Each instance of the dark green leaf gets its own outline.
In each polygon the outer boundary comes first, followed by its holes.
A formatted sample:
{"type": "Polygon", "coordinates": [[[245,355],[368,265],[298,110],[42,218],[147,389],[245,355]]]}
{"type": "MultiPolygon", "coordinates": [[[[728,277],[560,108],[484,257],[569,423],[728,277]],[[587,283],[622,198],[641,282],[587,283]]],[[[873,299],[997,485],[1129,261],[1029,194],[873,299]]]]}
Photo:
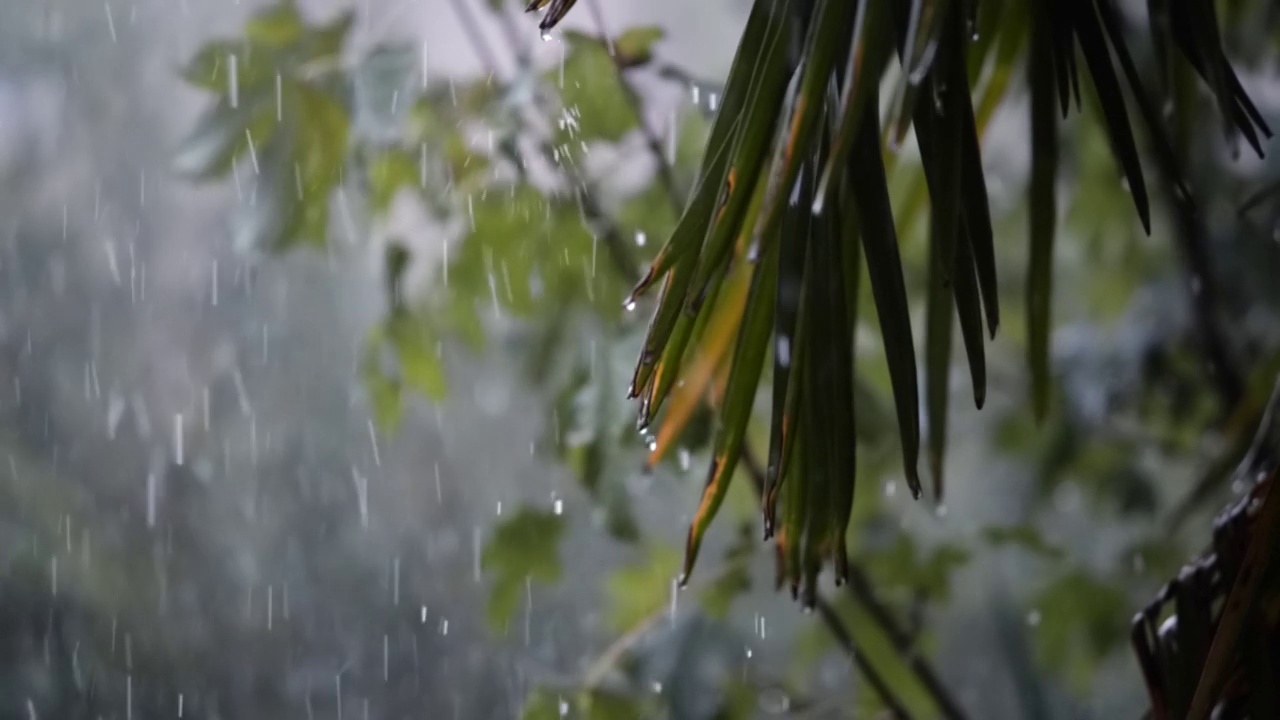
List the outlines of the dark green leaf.
{"type": "Polygon", "coordinates": [[[482,550],[481,567],[492,580],[487,616],[491,627],[500,630],[510,621],[525,594],[527,582],[553,583],[560,578],[559,544],[565,528],[563,517],[552,513],[535,510],[525,507],[498,524],[482,550]]]}
{"type": "Polygon", "coordinates": [[[867,109],[867,117],[860,122],[850,159],[849,170],[862,242],[891,377],[900,433],[906,479],[913,495],[919,497],[921,489],[917,468],[919,445],[919,417],[916,366],[909,310],[880,145],[876,103],[872,102],[867,109]]]}

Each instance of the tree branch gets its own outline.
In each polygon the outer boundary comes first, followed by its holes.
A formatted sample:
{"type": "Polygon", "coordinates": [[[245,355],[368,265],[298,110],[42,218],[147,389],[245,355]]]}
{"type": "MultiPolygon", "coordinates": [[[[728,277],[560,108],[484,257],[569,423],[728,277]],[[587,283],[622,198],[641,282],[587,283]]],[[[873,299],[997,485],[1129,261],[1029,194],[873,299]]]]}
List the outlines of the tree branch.
{"type": "Polygon", "coordinates": [[[658,178],[666,191],[670,202],[678,216],[683,208],[683,200],[671,167],[663,153],[661,141],[657,134],[649,125],[645,116],[641,99],[626,77],[624,68],[621,64],[611,37],[608,32],[597,0],[588,0],[587,5],[593,17],[599,34],[613,63],[616,79],[622,90],[644,136],[649,150],[655,162],[658,178]]]}

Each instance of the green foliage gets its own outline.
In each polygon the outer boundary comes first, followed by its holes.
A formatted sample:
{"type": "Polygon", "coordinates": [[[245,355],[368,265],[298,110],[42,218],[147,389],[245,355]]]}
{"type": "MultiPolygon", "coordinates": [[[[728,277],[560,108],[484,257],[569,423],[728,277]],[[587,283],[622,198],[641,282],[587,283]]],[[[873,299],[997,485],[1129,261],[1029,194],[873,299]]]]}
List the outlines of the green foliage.
{"type": "Polygon", "coordinates": [[[353,16],[346,14],[326,25],[307,27],[293,5],[286,4],[262,10],[247,23],[244,42],[214,41],[201,50],[182,73],[189,82],[221,95],[220,101],[203,116],[175,159],[177,170],[199,178],[221,178],[247,159],[254,181],[252,194],[243,204],[236,233],[239,246],[255,249],[282,249],[300,241],[324,244],[328,235],[329,197],[339,184],[345,166],[350,125],[349,92],[334,74],[353,16]]]}
{"type": "Polygon", "coordinates": [[[542,512],[529,508],[522,508],[513,515],[496,526],[481,555],[481,568],[493,580],[487,614],[490,625],[496,629],[503,629],[513,616],[530,582],[553,583],[559,579],[561,572],[559,543],[565,529],[563,517],[549,512],[542,512]]]}
{"type": "Polygon", "coordinates": [[[615,62],[621,67],[626,68],[636,67],[647,64],[653,59],[653,46],[664,37],[664,31],[658,26],[641,26],[628,29],[612,41],[615,62]]]}
{"type": "MultiPolygon", "coordinates": [[[[545,81],[560,88],[560,101],[563,111],[557,138],[560,143],[599,141],[617,142],[637,126],[637,119],[626,90],[615,79],[614,62],[606,45],[599,38],[573,31],[563,33],[566,54],[562,68],[546,71],[545,81]]],[[[638,35],[630,38],[619,50],[643,54],[657,38],[638,35]]],[[[620,59],[626,60],[629,55],[623,54],[620,59]]]]}
{"type": "Polygon", "coordinates": [[[894,543],[882,551],[868,556],[863,564],[876,581],[878,586],[893,590],[905,590],[909,595],[939,601],[946,601],[949,597],[952,575],[967,564],[971,556],[967,550],[958,546],[945,544],[923,551],[909,535],[901,534],[896,537],[894,543]]]}
{"type": "Polygon", "coordinates": [[[672,580],[676,577],[679,567],[679,552],[668,546],[656,546],[646,551],[642,560],[634,564],[620,568],[609,577],[606,584],[609,600],[609,626],[615,633],[626,633],[668,605],[672,580]]]}

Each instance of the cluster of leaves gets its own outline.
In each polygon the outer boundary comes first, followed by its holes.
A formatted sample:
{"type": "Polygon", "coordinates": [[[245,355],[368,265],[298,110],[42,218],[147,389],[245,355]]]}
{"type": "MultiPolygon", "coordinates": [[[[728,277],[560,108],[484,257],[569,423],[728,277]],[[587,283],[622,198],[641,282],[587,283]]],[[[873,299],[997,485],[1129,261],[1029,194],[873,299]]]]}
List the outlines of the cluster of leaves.
{"type": "MultiPolygon", "coordinates": [[[[677,384],[710,390],[720,413],[705,492],[689,531],[684,571],[687,576],[739,462],[761,374],[772,349],[773,377],[770,443],[763,498],[766,534],[777,533],[785,575],[812,605],[817,574],[831,560],[838,580],[847,575],[845,540],[855,481],[853,358],[861,255],[865,256],[897,408],[906,478],[914,496],[922,494],[916,466],[920,437],[916,362],[907,298],[882,155],[879,88],[895,49],[901,62],[897,95],[885,128],[894,146],[913,128],[931,201],[926,314],[926,404],[935,495],[941,496],[954,312],[969,360],[975,403],[981,408],[986,392],[983,327],[994,335],[999,322],[995,251],[971,88],[992,49],[1015,55],[1024,43],[1031,108],[1030,254],[1027,290],[1028,344],[1035,410],[1043,416],[1049,395],[1048,338],[1058,141],[1055,101],[1063,114],[1082,101],[1077,57],[1082,56],[1111,145],[1145,229],[1150,230],[1150,204],[1119,78],[1122,74],[1183,216],[1197,215],[1171,140],[1137,71],[1113,1],[1017,3],[983,2],[850,3],[827,0],[800,4],[758,0],[746,25],[692,199],[673,234],[633,293],[634,298],[661,282],[662,292],[630,389],[641,401],[640,424],[649,425],[677,384]],[[1002,27],[1000,44],[972,38],[979,24],[1002,27]]],[[[1258,152],[1269,131],[1225,59],[1212,3],[1185,3],[1154,11],[1151,30],[1162,71],[1171,65],[1173,48],[1207,82],[1230,131],[1242,134],[1258,152]]],[[[681,424],[679,413],[663,422],[681,424]]]]}

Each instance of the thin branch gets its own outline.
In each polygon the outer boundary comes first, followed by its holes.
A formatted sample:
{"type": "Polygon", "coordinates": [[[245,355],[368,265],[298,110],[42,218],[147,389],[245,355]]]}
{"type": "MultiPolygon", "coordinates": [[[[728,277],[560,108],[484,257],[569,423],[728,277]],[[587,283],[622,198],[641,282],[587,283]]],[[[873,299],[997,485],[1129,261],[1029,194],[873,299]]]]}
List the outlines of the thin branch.
{"type": "Polygon", "coordinates": [[[958,703],[951,695],[930,664],[918,651],[908,634],[898,626],[890,611],[876,595],[864,571],[855,563],[850,563],[848,589],[852,597],[866,608],[874,622],[889,639],[898,653],[906,662],[917,678],[929,691],[943,716],[949,720],[962,720],[966,717],[958,703]]]}
{"type": "Polygon", "coordinates": [[[592,15],[599,34],[613,63],[616,78],[645,138],[646,143],[656,164],[658,178],[666,191],[669,199],[678,214],[683,208],[683,199],[675,179],[673,171],[663,152],[661,139],[649,124],[645,115],[640,97],[627,78],[611,36],[608,32],[598,0],[588,0],[587,5],[592,15]]]}
{"type": "Polygon", "coordinates": [[[496,55],[485,38],[478,21],[467,6],[466,0],[450,0],[462,27],[464,33],[484,66],[488,69],[491,74],[495,74],[500,70],[496,55]]]}
{"type": "Polygon", "coordinates": [[[818,597],[815,604],[820,616],[835,639],[851,658],[861,673],[895,717],[906,719],[913,717],[888,686],[880,675],[858,650],[841,619],[830,604],[823,597],[818,597]]]}

